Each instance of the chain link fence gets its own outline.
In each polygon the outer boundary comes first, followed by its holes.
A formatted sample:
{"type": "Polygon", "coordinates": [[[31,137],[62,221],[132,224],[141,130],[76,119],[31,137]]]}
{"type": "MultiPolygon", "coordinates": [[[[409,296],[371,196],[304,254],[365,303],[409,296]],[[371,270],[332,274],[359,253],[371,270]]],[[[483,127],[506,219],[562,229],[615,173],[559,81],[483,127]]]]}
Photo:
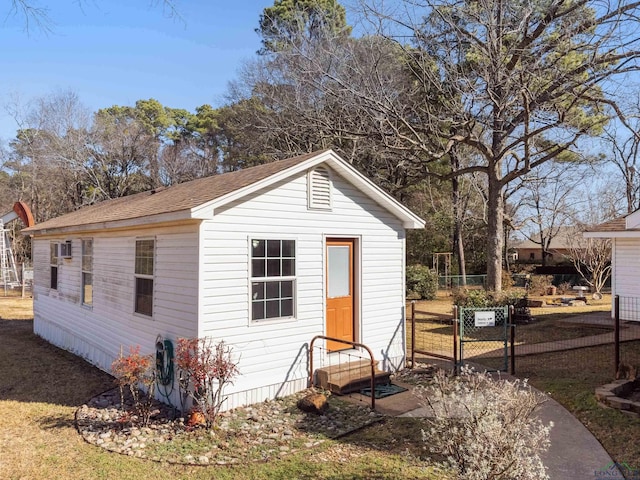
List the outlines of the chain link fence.
{"type": "Polygon", "coordinates": [[[461,308],[454,309],[458,312],[460,355],[459,364],[474,363],[480,365],[486,370],[497,371],[507,371],[508,365],[508,335],[510,324],[509,306],[501,307],[461,308]]]}
{"type": "Polygon", "coordinates": [[[583,305],[544,305],[540,301],[515,307],[510,317],[503,318],[503,314],[496,314],[495,325],[478,326],[474,309],[464,309],[459,321],[454,309],[450,314],[429,312],[424,303],[419,309],[415,304],[411,305],[408,334],[409,355],[413,362],[424,361],[430,357],[447,360],[453,364],[459,364],[461,360],[486,370],[514,370],[519,376],[534,377],[542,371],[560,367],[564,365],[579,366],[587,378],[590,371],[607,372],[613,379],[621,364],[634,367],[640,364],[640,297],[619,297],[616,302],[617,309],[605,311],[578,311],[583,305]],[[505,363],[505,338],[509,361],[505,363]]]}

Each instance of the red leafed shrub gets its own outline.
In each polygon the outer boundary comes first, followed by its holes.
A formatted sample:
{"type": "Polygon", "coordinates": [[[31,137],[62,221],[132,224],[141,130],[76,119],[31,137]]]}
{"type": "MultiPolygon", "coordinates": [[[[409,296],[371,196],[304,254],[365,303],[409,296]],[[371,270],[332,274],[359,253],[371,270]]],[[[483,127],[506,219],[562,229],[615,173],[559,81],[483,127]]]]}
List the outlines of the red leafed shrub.
{"type": "Polygon", "coordinates": [[[202,412],[206,419],[207,426],[212,428],[222,405],[226,399],[223,395],[223,391],[227,384],[232,384],[239,371],[236,363],[233,359],[232,349],[222,341],[215,343],[209,338],[178,338],[175,358],[179,374],[179,385],[181,393],[182,407],[183,412],[188,398],[192,399],[194,410],[202,412]]]}
{"type": "Polygon", "coordinates": [[[124,389],[128,388],[132,396],[133,402],[133,407],[140,419],[143,425],[148,425],[151,415],[154,392],[155,392],[155,361],[153,355],[140,355],[140,346],[135,347],[130,347],[130,353],[126,356],[120,356],[112,363],[111,368],[112,373],[116,378],[116,382],[120,390],[121,402],[121,409],[125,407],[124,398],[124,389]],[[141,393],[140,386],[146,391],[141,393]]]}

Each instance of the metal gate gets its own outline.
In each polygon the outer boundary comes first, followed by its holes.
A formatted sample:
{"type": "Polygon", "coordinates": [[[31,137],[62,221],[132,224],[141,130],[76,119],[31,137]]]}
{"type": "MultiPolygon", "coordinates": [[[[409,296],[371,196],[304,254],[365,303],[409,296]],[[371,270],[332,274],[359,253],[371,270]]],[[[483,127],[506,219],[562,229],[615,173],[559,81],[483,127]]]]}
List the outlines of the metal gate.
{"type": "Polygon", "coordinates": [[[508,352],[507,348],[509,319],[509,306],[502,307],[459,308],[459,324],[460,360],[458,366],[469,364],[477,364],[489,371],[507,371],[508,365],[508,352]]]}

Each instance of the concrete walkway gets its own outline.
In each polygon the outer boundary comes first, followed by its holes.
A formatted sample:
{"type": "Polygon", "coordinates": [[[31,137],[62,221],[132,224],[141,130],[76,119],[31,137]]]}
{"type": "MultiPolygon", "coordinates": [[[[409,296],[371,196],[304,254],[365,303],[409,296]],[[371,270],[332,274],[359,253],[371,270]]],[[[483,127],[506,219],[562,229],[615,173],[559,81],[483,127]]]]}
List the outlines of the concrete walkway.
{"type": "MultiPolygon", "coordinates": [[[[544,424],[553,423],[550,435],[551,448],[541,456],[551,480],[594,480],[604,478],[611,480],[625,480],[604,448],[585,426],[559,403],[545,395],[546,401],[537,414],[544,424]]],[[[376,411],[389,416],[412,417],[423,417],[427,415],[427,410],[419,405],[417,398],[412,393],[412,386],[394,380],[393,383],[405,387],[407,391],[382,399],[376,400],[376,411]]],[[[516,345],[516,356],[566,350],[613,343],[613,331],[601,334],[568,340],[548,342],[531,345],[516,345]]],[[[609,312],[600,312],[559,321],[571,324],[613,327],[613,321],[609,312]]],[[[640,322],[623,322],[620,331],[620,341],[640,340],[640,322]]],[[[447,370],[452,366],[447,361],[423,357],[420,361],[441,366],[447,370]]],[[[352,400],[362,403],[370,402],[370,398],[357,394],[351,394],[352,400]]],[[[445,355],[451,355],[451,352],[441,352],[445,355]]],[[[481,356],[488,356],[489,352],[484,352],[481,356]]],[[[509,375],[503,374],[503,378],[509,378],[509,375]]]]}
{"type": "MultiPolygon", "coordinates": [[[[622,476],[612,463],[612,459],[596,438],[589,431],[584,425],[556,401],[545,395],[546,401],[538,413],[539,417],[544,424],[553,423],[550,435],[550,449],[542,455],[543,462],[546,467],[550,480],[588,480],[602,478],[613,480],[623,480],[622,476]]],[[[376,400],[376,411],[389,416],[410,417],[426,417],[429,411],[420,405],[411,390],[413,386],[395,381],[392,383],[406,387],[407,391],[382,399],[376,400]]],[[[368,397],[353,393],[357,402],[370,401],[368,397]]],[[[503,378],[510,377],[503,374],[503,378]]]]}

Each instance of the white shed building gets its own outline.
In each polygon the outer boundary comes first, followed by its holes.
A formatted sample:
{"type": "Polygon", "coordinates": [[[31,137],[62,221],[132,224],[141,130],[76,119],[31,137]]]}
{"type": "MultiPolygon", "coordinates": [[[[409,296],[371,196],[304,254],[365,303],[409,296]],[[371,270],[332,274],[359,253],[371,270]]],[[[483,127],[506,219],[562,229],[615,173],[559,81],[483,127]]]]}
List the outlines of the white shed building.
{"type": "MultiPolygon", "coordinates": [[[[405,229],[424,227],[424,222],[333,153],[331,149],[96,204],[22,230],[33,237],[35,334],[107,371],[122,349],[140,345],[142,353],[153,353],[158,335],[174,341],[180,337],[208,337],[228,343],[239,360],[240,377],[225,393],[229,396],[225,409],[250,404],[307,388],[309,341],[317,334],[366,344],[387,371],[401,367],[405,360],[405,229]]],[[[329,342],[328,351],[337,349],[329,342]]]]}
{"type": "MultiPolygon", "coordinates": [[[[585,232],[584,236],[590,238],[607,238],[612,240],[611,266],[612,264],[611,279],[612,299],[618,296],[620,300],[620,319],[631,321],[640,321],[640,254],[640,209],[632,213],[598,225],[585,232]]],[[[614,308],[612,308],[612,316],[614,313],[614,308]]]]}

